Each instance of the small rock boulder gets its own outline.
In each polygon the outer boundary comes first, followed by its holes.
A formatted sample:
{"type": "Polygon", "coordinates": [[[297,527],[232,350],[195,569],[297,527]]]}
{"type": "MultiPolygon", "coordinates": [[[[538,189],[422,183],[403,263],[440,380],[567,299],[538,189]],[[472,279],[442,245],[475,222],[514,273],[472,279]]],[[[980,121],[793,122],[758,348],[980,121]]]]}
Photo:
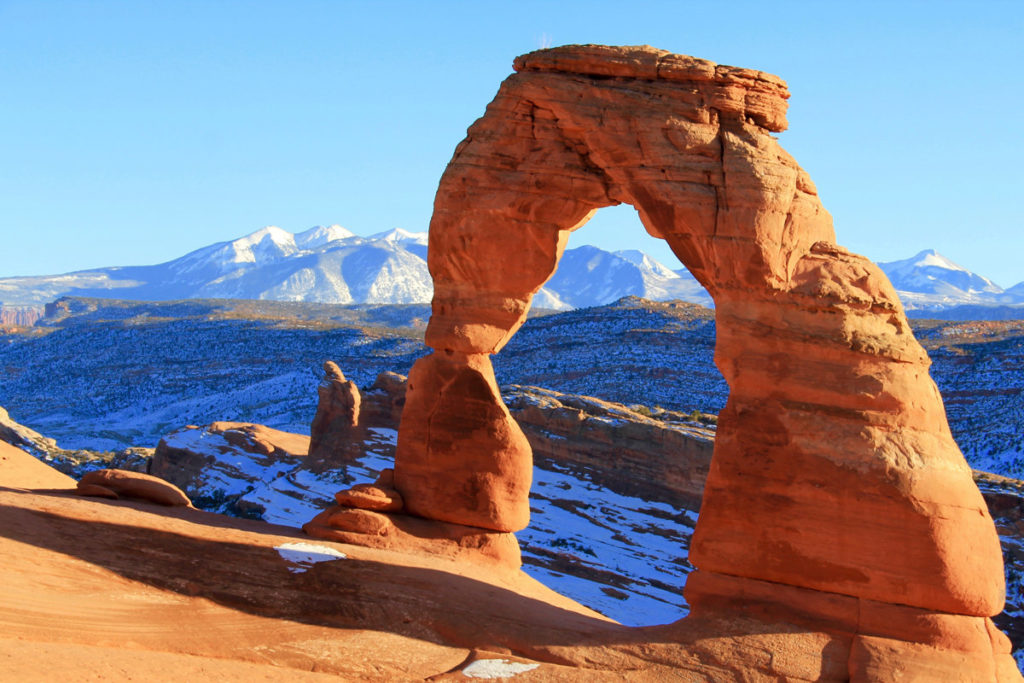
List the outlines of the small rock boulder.
{"type": "Polygon", "coordinates": [[[396,512],[402,510],[404,504],[400,493],[393,488],[371,484],[360,484],[339,492],[335,496],[336,502],[343,507],[384,512],[396,512]]]}
{"type": "Polygon", "coordinates": [[[168,506],[181,506],[192,507],[191,501],[181,489],[168,482],[153,476],[137,472],[113,469],[104,469],[88,473],[79,481],[76,491],[79,495],[121,498],[134,498],[168,506]]]}

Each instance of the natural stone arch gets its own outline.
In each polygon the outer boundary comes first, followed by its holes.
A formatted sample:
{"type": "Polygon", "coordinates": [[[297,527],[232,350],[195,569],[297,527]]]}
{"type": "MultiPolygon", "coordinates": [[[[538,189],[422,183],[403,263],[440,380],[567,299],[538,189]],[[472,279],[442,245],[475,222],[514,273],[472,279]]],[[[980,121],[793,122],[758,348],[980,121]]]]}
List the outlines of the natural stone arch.
{"type": "Polygon", "coordinates": [[[472,125],[440,181],[430,228],[429,261],[435,292],[426,343],[435,350],[413,366],[399,436],[394,479],[409,512],[428,518],[500,531],[515,531],[527,525],[532,453],[501,400],[489,362],[524,321],[531,297],[553,273],[570,231],[582,226],[598,208],[626,201],[636,207],[648,232],[664,239],[715,299],[718,336],[715,360],[730,386],[690,557],[703,575],[743,577],[956,614],[990,616],[1002,609],[1004,591],[998,540],[983,500],[949,431],[940,395],[928,374],[928,357],[914,339],[894,290],[876,265],[837,246],[832,225],[810,179],[770,134],[784,130],[787,88],[778,77],[642,47],[579,46],[539,51],[520,57],[483,117],[472,125]]]}

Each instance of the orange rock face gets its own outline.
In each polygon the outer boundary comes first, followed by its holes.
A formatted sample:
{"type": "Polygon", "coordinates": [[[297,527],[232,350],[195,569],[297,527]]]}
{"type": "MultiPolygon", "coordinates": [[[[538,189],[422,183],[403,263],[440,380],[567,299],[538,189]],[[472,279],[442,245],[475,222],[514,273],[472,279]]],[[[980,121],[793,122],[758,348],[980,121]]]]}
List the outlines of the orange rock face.
{"type": "Polygon", "coordinates": [[[529,443],[502,401],[494,376],[489,356],[485,353],[464,354],[445,350],[420,359],[410,373],[396,452],[395,487],[403,495],[407,511],[427,518],[499,531],[515,531],[525,527],[529,519],[528,495],[532,478],[532,461],[529,443]]]}
{"type": "MultiPolygon", "coordinates": [[[[788,89],[778,77],[642,47],[569,46],[521,56],[483,117],[471,126],[440,181],[430,228],[429,261],[435,292],[426,342],[435,350],[412,368],[396,454],[395,483],[408,511],[427,518],[499,531],[519,530],[528,520],[530,450],[495,389],[488,355],[498,352],[524,321],[531,297],[553,273],[571,231],[581,227],[599,207],[632,203],[649,233],[664,240],[715,299],[718,336],[716,362],[730,386],[689,558],[702,572],[844,596],[859,606],[896,604],[976,625],[1001,610],[1004,592],[1001,555],[994,525],[948,428],[941,399],[891,284],[874,264],[837,246],[832,224],[810,179],[770,133],[784,131],[788,89]]],[[[911,668],[933,675],[954,671],[956,661],[1002,661],[984,637],[955,641],[975,659],[930,657],[954,647],[938,636],[915,648],[892,645],[892,638],[920,642],[896,620],[893,633],[858,636],[848,660],[858,675],[882,677],[904,653],[911,668]]]]}
{"type": "Polygon", "coordinates": [[[346,379],[337,364],[332,361],[325,361],[324,366],[325,375],[318,388],[319,401],[311,428],[309,455],[317,463],[332,464],[348,462],[359,455],[352,448],[353,443],[361,441],[361,434],[358,429],[360,418],[361,396],[357,386],[352,382],[346,379]]]}
{"type": "Polygon", "coordinates": [[[160,478],[143,473],[114,469],[105,469],[89,472],[79,481],[76,492],[80,495],[118,499],[122,497],[139,499],[167,506],[192,506],[190,499],[176,486],[160,478]]]}
{"type": "Polygon", "coordinates": [[[47,465],[28,453],[0,439],[0,471],[3,477],[3,485],[14,488],[48,488],[65,489],[75,486],[75,480],[47,465]]]}

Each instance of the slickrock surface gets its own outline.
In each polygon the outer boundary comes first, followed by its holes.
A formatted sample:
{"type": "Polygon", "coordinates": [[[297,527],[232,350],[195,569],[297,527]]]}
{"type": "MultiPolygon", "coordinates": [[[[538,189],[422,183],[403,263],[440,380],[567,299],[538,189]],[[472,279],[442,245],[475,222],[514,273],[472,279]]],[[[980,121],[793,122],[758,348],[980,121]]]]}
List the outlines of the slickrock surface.
{"type": "Polygon", "coordinates": [[[1004,644],[985,618],[937,618],[916,609],[864,603],[820,592],[710,574],[692,579],[703,583],[691,617],[671,626],[633,629],[622,627],[554,593],[519,572],[468,554],[453,560],[307,539],[293,529],[180,508],[158,508],[142,503],[89,499],[53,492],[11,488],[6,467],[0,471],[0,655],[5,674],[24,681],[61,679],[160,680],[168,676],[224,680],[424,680],[464,680],[475,671],[496,671],[521,681],[670,680],[847,680],[847,662],[854,662],[861,680],[893,680],[891,669],[878,669],[888,651],[899,649],[906,666],[923,662],[941,676],[957,665],[961,680],[997,680],[992,662],[977,654],[992,640],[1004,644]],[[890,634],[912,632],[921,644],[909,648],[890,634]]]}
{"type": "Polygon", "coordinates": [[[76,483],[72,478],[50,467],[21,449],[15,447],[4,441],[0,441],[0,485],[13,488],[23,488],[27,489],[44,488],[64,489],[73,488],[76,483]]]}
{"type": "MultiPolygon", "coordinates": [[[[986,617],[1000,613],[1004,598],[1002,563],[995,527],[948,426],[926,353],[915,340],[894,289],[875,264],[840,247],[812,180],[770,135],[785,129],[786,85],[776,77],[643,47],[569,46],[525,55],[456,151],[440,182],[430,227],[429,266],[436,287],[425,342],[435,350],[412,368],[397,448],[394,479],[409,511],[436,520],[507,532],[527,525],[530,447],[495,392],[490,360],[524,322],[531,297],[552,274],[569,238],[600,207],[626,202],[636,207],[648,232],[665,240],[716,301],[716,363],[730,386],[689,558],[709,580],[691,584],[686,595],[695,606],[719,575],[753,586],[782,585],[801,592],[796,609],[845,623],[860,611],[924,610],[920,618],[949,636],[926,637],[912,627],[915,617],[895,617],[876,633],[863,621],[840,661],[849,674],[886,679],[905,666],[920,675],[952,675],[966,667],[983,678],[1010,660],[999,640],[985,641],[986,617]]],[[[806,664],[826,666],[828,654],[818,647],[806,664]]]]}
{"type": "MultiPolygon", "coordinates": [[[[26,453],[1,447],[4,459],[0,477],[0,663],[11,680],[165,680],[171,670],[175,679],[218,680],[415,680],[458,671],[480,659],[532,663],[522,680],[616,680],[598,670],[580,672],[558,648],[610,638],[625,629],[550,591],[519,572],[501,571],[493,563],[443,560],[321,542],[312,544],[295,530],[187,509],[166,509],[122,501],[104,502],[57,493],[25,490],[21,467],[47,468],[26,453]]],[[[39,481],[48,486],[68,479],[53,470],[39,481]]],[[[655,675],[669,673],[664,663],[639,664],[655,675]]],[[[621,654],[608,661],[629,659],[621,654]]]]}

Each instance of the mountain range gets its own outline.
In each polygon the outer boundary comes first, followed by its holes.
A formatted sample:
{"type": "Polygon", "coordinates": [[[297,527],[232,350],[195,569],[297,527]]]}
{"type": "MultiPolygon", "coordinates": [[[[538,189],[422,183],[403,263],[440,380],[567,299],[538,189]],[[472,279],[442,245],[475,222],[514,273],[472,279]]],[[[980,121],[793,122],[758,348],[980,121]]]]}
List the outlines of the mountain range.
{"type": "MultiPolygon", "coordinates": [[[[367,237],[359,236],[338,225],[318,226],[296,234],[272,225],[235,240],[213,244],[166,263],[148,266],[108,267],[59,275],[0,278],[0,306],[4,321],[24,324],[41,314],[42,306],[62,296],[114,298],[125,300],[156,301],[202,298],[221,298],[338,303],[400,304],[429,302],[433,291],[426,260],[427,233],[396,229],[367,237]]],[[[675,271],[638,250],[606,251],[592,245],[566,250],[555,274],[535,296],[533,306],[557,311],[607,304],[628,295],[655,300],[679,300],[711,306],[711,297],[684,267],[675,271]]],[[[1006,290],[929,249],[909,259],[878,264],[894,284],[910,316],[961,319],[1024,318],[1024,281],[1006,290]]]]}

